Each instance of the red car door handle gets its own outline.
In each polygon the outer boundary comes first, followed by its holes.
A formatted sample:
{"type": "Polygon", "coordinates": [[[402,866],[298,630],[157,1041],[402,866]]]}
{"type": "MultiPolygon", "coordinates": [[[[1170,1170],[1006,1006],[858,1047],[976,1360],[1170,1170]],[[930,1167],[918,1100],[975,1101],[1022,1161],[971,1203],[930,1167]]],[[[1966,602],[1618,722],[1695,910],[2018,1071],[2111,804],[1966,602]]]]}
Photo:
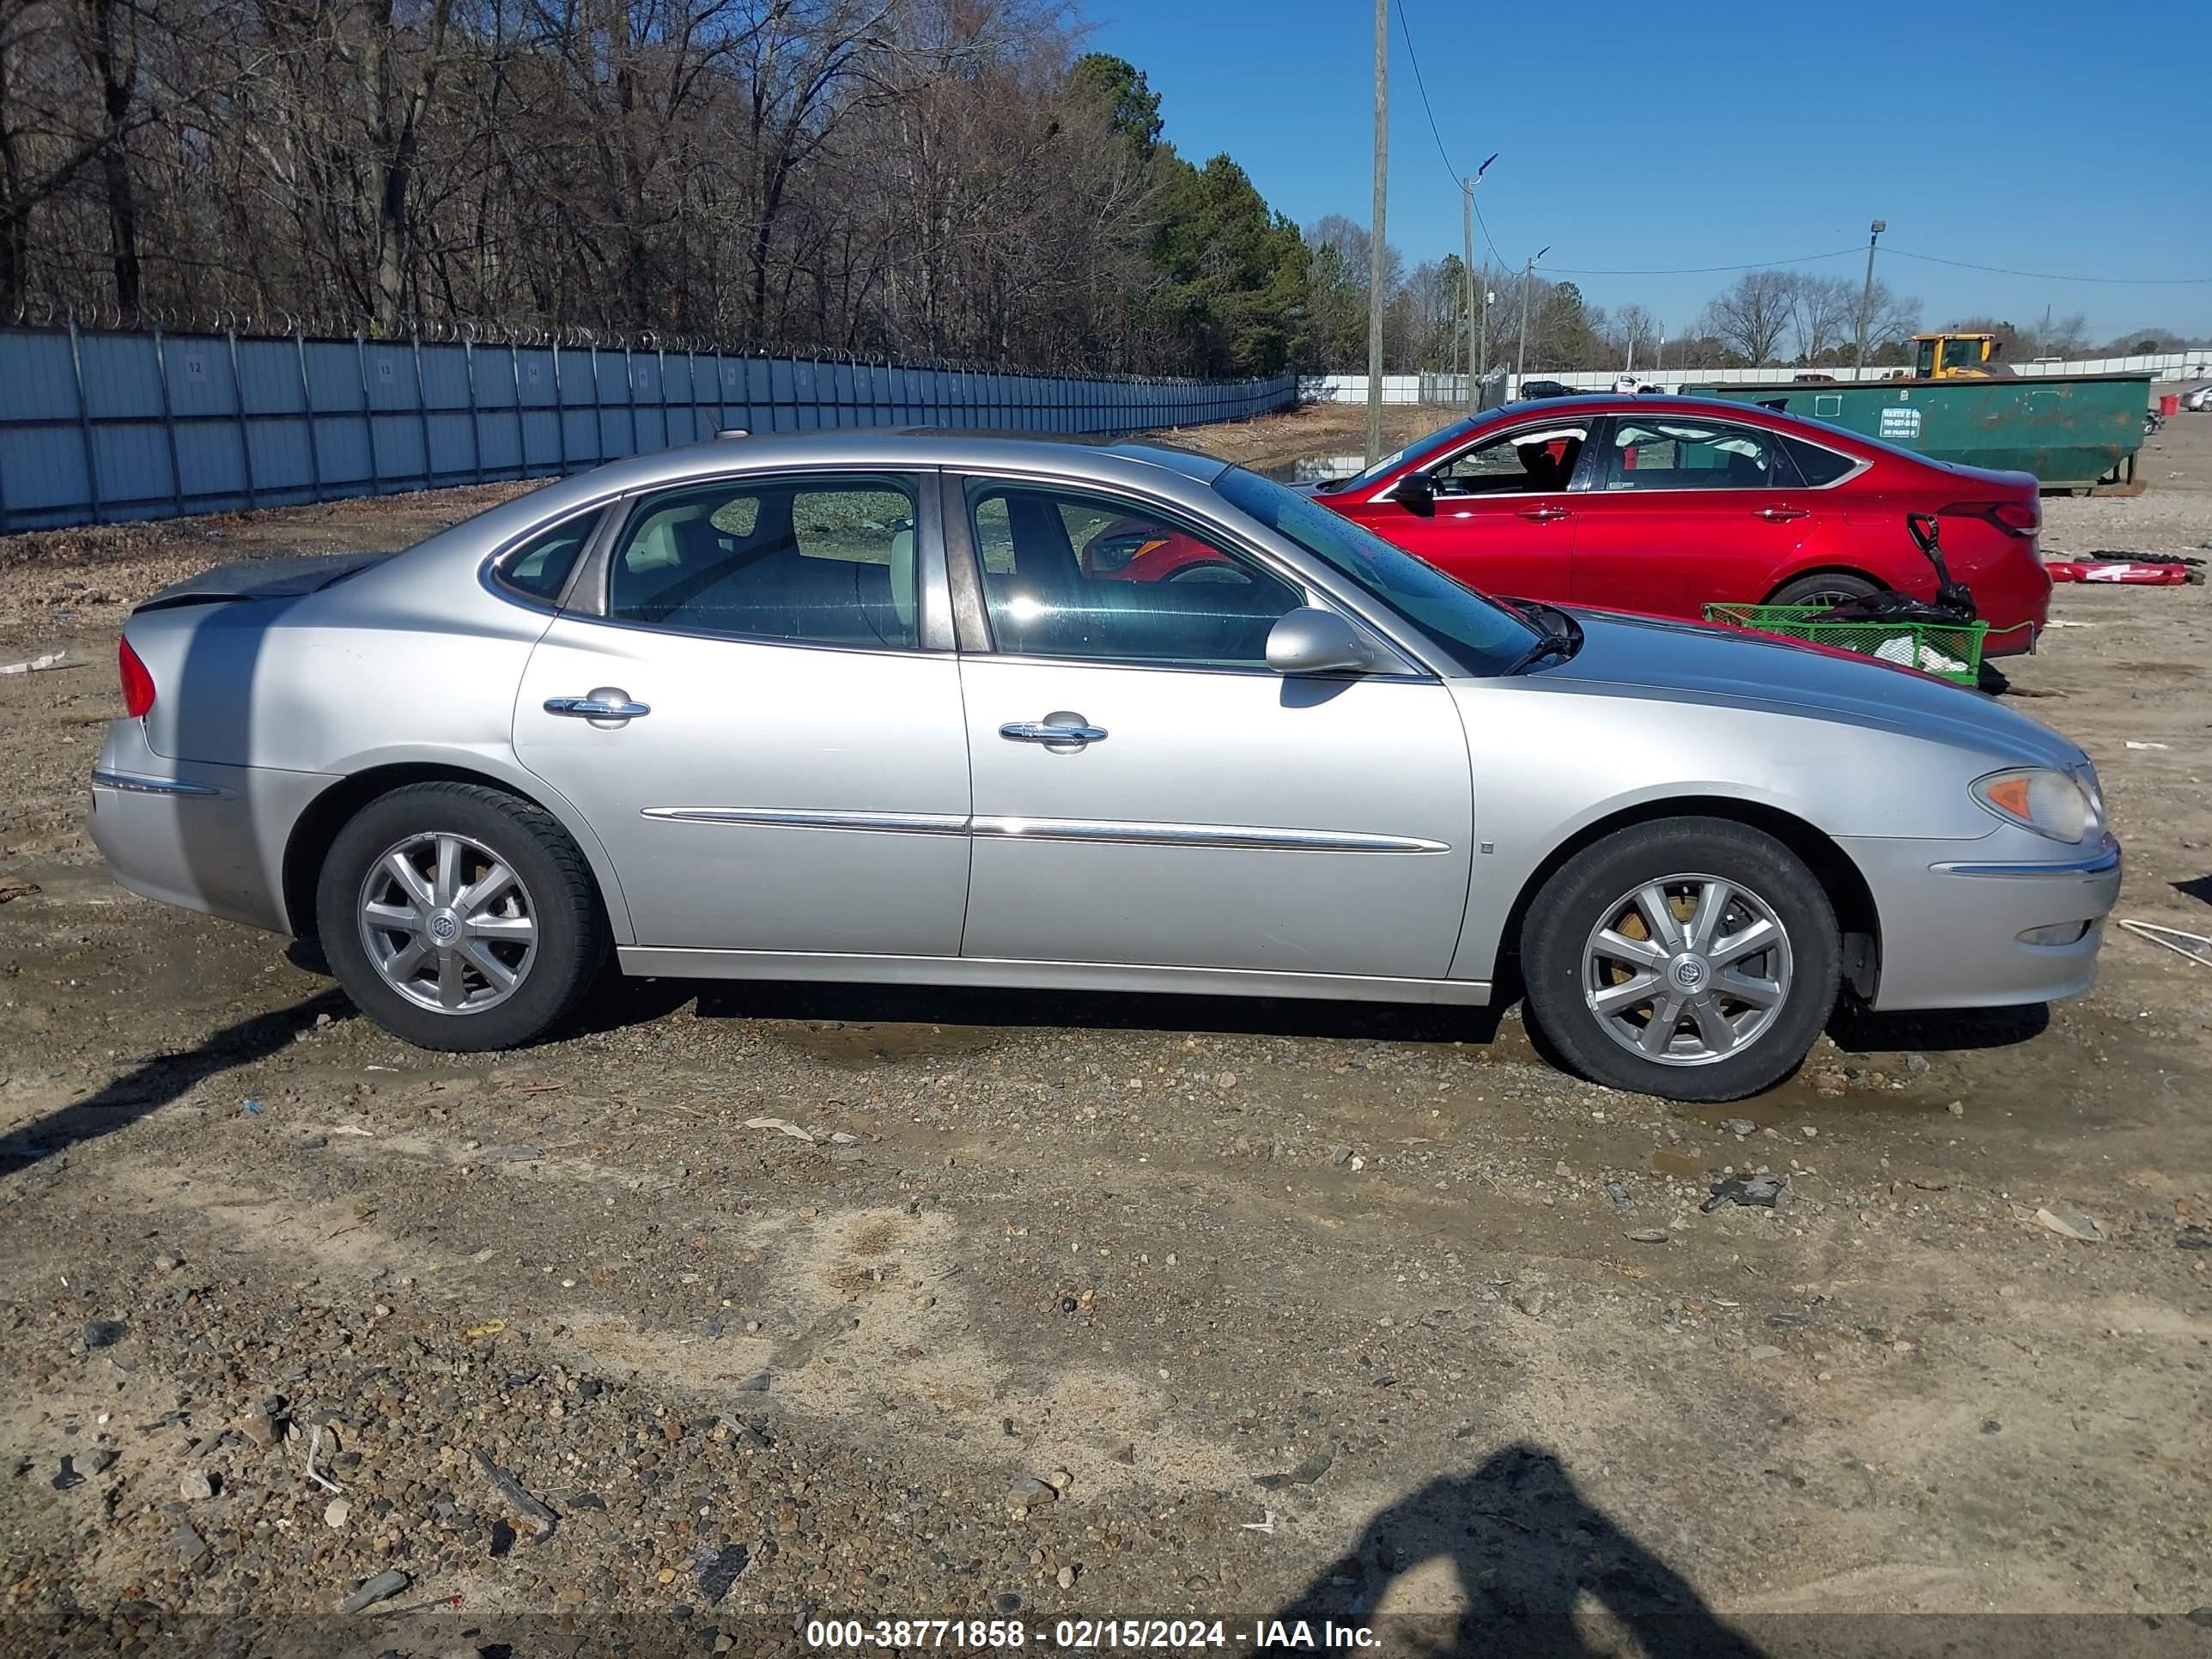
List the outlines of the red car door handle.
{"type": "Polygon", "coordinates": [[[1571,516],[1570,510],[1563,507],[1550,506],[1544,506],[1521,511],[1518,516],[1534,522],[1550,522],[1571,516]]]}
{"type": "Polygon", "coordinates": [[[1753,515],[1771,522],[1790,521],[1808,516],[1808,509],[1787,507],[1767,507],[1754,510],[1753,515]]]}

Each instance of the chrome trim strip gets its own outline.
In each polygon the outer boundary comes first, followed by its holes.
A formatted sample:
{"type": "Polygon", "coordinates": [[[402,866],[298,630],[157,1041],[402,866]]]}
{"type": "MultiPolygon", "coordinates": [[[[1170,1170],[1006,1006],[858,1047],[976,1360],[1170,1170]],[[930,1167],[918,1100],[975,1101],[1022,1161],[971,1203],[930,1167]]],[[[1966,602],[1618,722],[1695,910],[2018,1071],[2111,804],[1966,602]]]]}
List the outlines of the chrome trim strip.
{"type": "Polygon", "coordinates": [[[1040,841],[1271,850],[1426,854],[1449,852],[1449,843],[1427,839],[1361,832],[1182,823],[1031,818],[982,815],[971,820],[972,832],[978,836],[1040,841]]]}
{"type": "Polygon", "coordinates": [[[1344,975],[1296,971],[988,957],[961,957],[623,946],[617,951],[623,972],[636,976],[931,985],[1297,998],[1483,1006],[1492,1000],[1490,981],[1344,975]]]}
{"type": "Polygon", "coordinates": [[[662,821],[884,833],[976,836],[1030,841],[1340,853],[1433,854],[1450,852],[1449,843],[1421,838],[1360,832],[1182,823],[1031,818],[1015,817],[846,811],[697,806],[641,808],[641,817],[662,821]]]}
{"type": "Polygon", "coordinates": [[[641,808],[642,817],[665,821],[884,833],[934,835],[962,835],[967,833],[969,821],[963,815],[790,809],[757,809],[698,806],[641,808]]]}
{"type": "Polygon", "coordinates": [[[2116,842],[2095,854],[2078,859],[2051,862],[2009,862],[1990,863],[1953,862],[1940,863],[1930,866],[1936,872],[1967,877],[2016,878],[2078,878],[2104,874],[2118,869],[2122,862],[2122,850],[2116,842]]]}
{"type": "Polygon", "coordinates": [[[179,780],[96,769],[90,776],[93,787],[109,788],[121,792],[181,798],[212,799],[230,797],[234,792],[222,787],[179,780]]]}

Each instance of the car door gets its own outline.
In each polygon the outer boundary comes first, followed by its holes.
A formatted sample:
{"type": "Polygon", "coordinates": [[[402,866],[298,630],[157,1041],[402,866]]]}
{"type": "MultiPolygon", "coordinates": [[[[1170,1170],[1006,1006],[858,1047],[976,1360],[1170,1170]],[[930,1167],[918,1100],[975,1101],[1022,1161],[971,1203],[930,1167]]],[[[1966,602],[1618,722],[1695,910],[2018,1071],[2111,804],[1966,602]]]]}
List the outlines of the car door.
{"type": "Polygon", "coordinates": [[[528,661],[514,720],[519,757],[575,805],[611,853],[640,946],[688,949],[957,956],[967,881],[968,755],[931,475],[798,474],[690,483],[639,498],[582,581],[588,597],[557,617],[528,661]]]}
{"type": "Polygon", "coordinates": [[[1584,489],[1578,495],[1573,597],[1578,604],[1695,619],[1711,600],[1761,600],[1780,573],[1796,564],[1816,504],[1776,434],[1746,424],[1656,410],[1609,418],[1595,441],[1584,489]]]}
{"type": "Polygon", "coordinates": [[[1422,514],[1406,505],[1403,483],[1392,487],[1362,520],[1391,541],[1479,591],[1498,595],[1565,602],[1571,595],[1577,531],[1572,483],[1589,422],[1553,419],[1492,434],[1423,469],[1434,495],[1433,513],[1422,514]]]}
{"type": "Polygon", "coordinates": [[[1322,975],[1441,979],[1449,968],[1468,892],[1472,805],[1468,747],[1453,701],[1439,682],[1416,673],[1288,680],[1266,668],[1266,639],[1276,619],[1310,599],[1305,587],[1252,549],[1168,508],[1110,490],[978,477],[948,483],[945,507],[957,586],[963,559],[981,603],[960,659],[975,807],[963,956],[1322,975]],[[1127,541],[1133,524],[1149,525],[1187,550],[1152,580],[1100,574],[1085,550],[1102,534],[1127,541]]]}

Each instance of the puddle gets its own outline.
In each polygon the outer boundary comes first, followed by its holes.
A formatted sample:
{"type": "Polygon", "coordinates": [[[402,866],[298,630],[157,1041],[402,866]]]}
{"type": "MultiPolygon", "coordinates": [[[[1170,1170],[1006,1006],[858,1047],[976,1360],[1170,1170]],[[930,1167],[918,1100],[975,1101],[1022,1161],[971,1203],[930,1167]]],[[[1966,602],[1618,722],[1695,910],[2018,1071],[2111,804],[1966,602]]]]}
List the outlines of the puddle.
{"type": "Polygon", "coordinates": [[[1650,1158],[1650,1166],[1655,1173],[1693,1181],[1703,1179],[1707,1170],[1707,1160],[1696,1155],[1663,1149],[1653,1151],[1650,1158]]]}
{"type": "Polygon", "coordinates": [[[989,1051],[1005,1040],[1006,1033],[987,1029],[903,1023],[852,1023],[839,1021],[765,1021],[761,1024],[762,1033],[778,1044],[836,1065],[854,1068],[935,1058],[954,1058],[989,1051]]]}
{"type": "Polygon", "coordinates": [[[1346,454],[1304,457],[1261,469],[1267,477],[1285,483],[1311,483],[1349,477],[1361,471],[1365,465],[1364,454],[1346,454]]]}

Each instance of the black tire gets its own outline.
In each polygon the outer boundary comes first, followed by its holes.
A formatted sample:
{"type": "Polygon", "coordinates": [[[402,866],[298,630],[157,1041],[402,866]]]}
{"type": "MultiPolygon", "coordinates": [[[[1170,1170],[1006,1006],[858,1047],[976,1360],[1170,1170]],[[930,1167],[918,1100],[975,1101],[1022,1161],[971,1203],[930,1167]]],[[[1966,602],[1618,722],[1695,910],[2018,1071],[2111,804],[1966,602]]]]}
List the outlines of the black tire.
{"type": "MultiPolygon", "coordinates": [[[[454,782],[432,782],[401,787],[368,803],[339,831],[325,860],[316,890],[320,943],[334,974],[359,1008],[384,1029],[418,1048],[452,1052],[482,1052],[522,1046],[556,1028],[573,1014],[609,956],[610,933],[593,878],[580,849],[557,821],[532,804],[492,787],[454,782]],[[506,864],[520,883],[513,908],[526,908],[535,941],[518,981],[501,1000],[478,1009],[447,1012],[412,1002],[371,959],[360,912],[364,884],[387,851],[415,836],[463,836],[506,864]]],[[[474,981],[482,994],[491,983],[478,969],[474,981]]]]}
{"type": "Polygon", "coordinates": [[[1765,603],[1778,605],[1836,603],[1866,597],[1882,591],[1881,585],[1862,576],[1844,572],[1815,572],[1793,579],[1776,590],[1765,603]]]}
{"type": "MultiPolygon", "coordinates": [[[[1840,983],[1840,943],[1832,907],[1815,875],[1784,844],[1760,830],[1728,820],[1684,817],[1633,826],[1610,834],[1575,855],[1549,878],[1528,908],[1520,945],[1529,1012],[1557,1053],[1581,1075],[1607,1086],[1683,1102],[1711,1103],[1737,1099],[1771,1086],[1796,1067],[1828,1022],[1840,983]],[[1623,896],[1679,875],[1698,875],[1734,884],[1781,926],[1790,972],[1779,1003],[1763,1027],[1750,1032],[1755,1012],[1739,1006],[1734,1016],[1749,1034],[1741,1048],[1693,1063],[1646,1058],[1612,1034],[1620,1027],[1595,1011],[1585,988],[1585,951],[1601,925],[1616,920],[1623,896]]],[[[1701,962],[1699,977],[1714,984],[1722,970],[1701,962]]],[[[1681,1030],[1685,1044],[1701,1042],[1693,1020],[1681,1030]]],[[[1646,1029],[1657,1012],[1655,1004],[1642,1017],[1646,1029]]],[[[1615,1011],[1624,1022],[1636,1018],[1626,1007],[1615,1011]]]]}

